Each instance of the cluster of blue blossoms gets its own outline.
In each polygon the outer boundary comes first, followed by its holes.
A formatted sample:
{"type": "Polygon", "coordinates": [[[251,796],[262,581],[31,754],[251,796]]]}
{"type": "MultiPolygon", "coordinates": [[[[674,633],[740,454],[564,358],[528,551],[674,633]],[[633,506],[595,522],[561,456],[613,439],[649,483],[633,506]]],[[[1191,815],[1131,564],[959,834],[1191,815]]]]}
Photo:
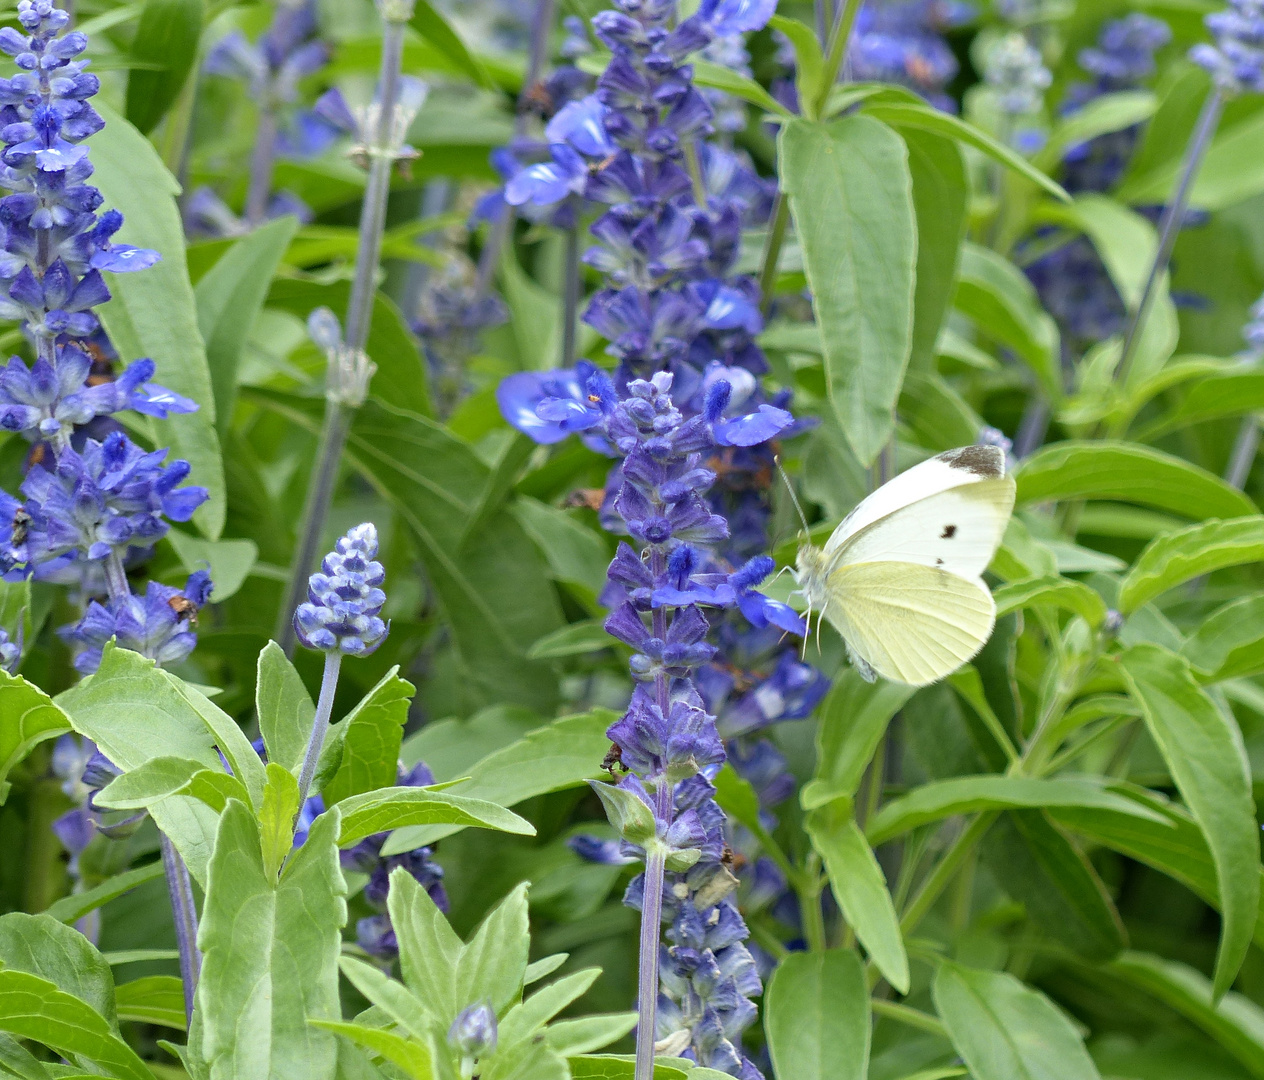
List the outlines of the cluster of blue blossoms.
{"type": "MultiPolygon", "coordinates": [[[[619,782],[653,810],[660,843],[701,855],[688,869],[666,872],[662,900],[665,926],[656,1046],[748,1080],[761,1074],[741,1049],[741,1032],[753,1021],[760,977],[733,894],[737,886],[724,814],[715,802],[712,779],[727,756],[723,737],[730,737],[735,767],[789,779],[773,745],[750,738],[772,722],[808,715],[829,684],[781,643],[785,635],[805,632],[799,615],[754,588],[774,569],[766,551],[775,442],[801,430],[787,409],[788,393],[769,397],[760,383],[769,366],[754,340],[763,327],[755,283],[732,274],[743,226],[767,214],[767,188],[728,146],[703,141],[716,127],[711,105],[692,83],[687,57],[766,23],[772,4],[705,1],[695,15],[677,23],[675,2],[628,2],[595,17],[592,26],[613,57],[591,93],[557,107],[545,129],[545,144],[517,144],[500,161],[508,177],[502,197],[535,218],[569,226],[591,204],[607,207],[590,228],[599,243],[583,256],[609,283],[592,297],[583,318],[606,338],[617,367],[610,376],[583,360],[573,369],[512,375],[497,388],[500,407],[510,423],[544,445],[578,434],[588,446],[615,459],[600,516],[607,529],[626,535],[609,570],[607,631],[633,648],[631,671],[636,684],[628,710],[608,732],[627,775],[619,782]],[[724,655],[707,638],[717,628],[724,655]]],[[[573,847],[587,858],[631,862],[639,848],[580,837],[573,847]]],[[[643,907],[645,875],[630,885],[625,902],[643,907]]],[[[785,783],[762,783],[773,799],[786,797],[785,783]]],[[[558,80],[557,92],[574,94],[577,81],[558,80]]]]}
{"type": "Polygon", "coordinates": [[[1205,24],[1216,40],[1214,45],[1205,43],[1194,46],[1189,53],[1190,59],[1209,72],[1222,92],[1232,96],[1247,91],[1264,92],[1264,2],[1260,0],[1229,0],[1226,10],[1205,16],[1205,24]]]}
{"type": "Polygon", "coordinates": [[[897,0],[893,2],[865,4],[858,13],[847,57],[850,77],[856,81],[886,82],[904,86],[915,91],[941,110],[955,112],[956,104],[943,90],[957,76],[959,64],[943,33],[973,21],[976,12],[973,4],[952,0],[897,0]]]}

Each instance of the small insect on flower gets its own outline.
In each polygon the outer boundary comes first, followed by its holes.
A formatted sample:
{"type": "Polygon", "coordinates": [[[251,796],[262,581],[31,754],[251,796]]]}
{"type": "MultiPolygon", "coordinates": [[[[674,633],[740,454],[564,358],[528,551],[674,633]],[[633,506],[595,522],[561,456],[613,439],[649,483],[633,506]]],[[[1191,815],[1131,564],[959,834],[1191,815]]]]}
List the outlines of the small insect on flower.
{"type": "Polygon", "coordinates": [[[622,761],[622,749],[618,744],[612,743],[601,763],[601,768],[609,773],[613,782],[616,778],[615,768],[620,769],[625,774],[631,770],[622,761]]]}
{"type": "Polygon", "coordinates": [[[838,630],[856,667],[870,682],[877,675],[916,687],[938,681],[972,658],[989,638],[995,621],[995,601],[981,577],[1000,543],[1015,500],[1015,481],[1005,474],[1004,450],[995,446],[972,446],[944,452],[894,478],[859,504],[836,529],[823,549],[806,544],[799,550],[796,580],[807,603],[838,630]]]}

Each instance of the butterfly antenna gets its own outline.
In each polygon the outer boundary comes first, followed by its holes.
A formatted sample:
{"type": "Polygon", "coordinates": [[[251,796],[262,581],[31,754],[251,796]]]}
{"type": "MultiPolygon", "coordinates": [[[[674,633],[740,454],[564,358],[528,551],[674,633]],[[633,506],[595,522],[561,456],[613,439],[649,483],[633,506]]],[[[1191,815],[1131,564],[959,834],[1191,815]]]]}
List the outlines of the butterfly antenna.
{"type": "Polygon", "coordinates": [[[805,515],[789,478],[782,465],[779,455],[775,455],[774,460],[777,470],[782,478],[802,525],[804,536],[808,534],[809,530],[805,515]]]}

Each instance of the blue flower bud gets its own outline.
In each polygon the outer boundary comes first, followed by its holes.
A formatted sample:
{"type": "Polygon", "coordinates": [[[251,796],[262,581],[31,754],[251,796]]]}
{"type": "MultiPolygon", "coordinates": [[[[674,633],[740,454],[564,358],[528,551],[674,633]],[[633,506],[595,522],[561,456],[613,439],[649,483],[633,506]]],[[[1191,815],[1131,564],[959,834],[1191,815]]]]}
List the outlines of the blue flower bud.
{"type": "Polygon", "coordinates": [[[385,638],[388,628],[380,616],[385,599],[381,586],[385,576],[381,563],[374,560],[378,550],[377,530],[373,524],[365,523],[350,530],[324,559],[321,572],[309,576],[308,602],[299,605],[293,618],[298,639],[309,648],[327,653],[340,652],[347,655],[366,656],[373,652],[385,638]]]}
{"type": "Polygon", "coordinates": [[[447,1036],[449,1044],[464,1057],[476,1059],[485,1057],[494,1051],[497,1043],[497,1018],[488,1000],[467,1007],[458,1014],[450,1028],[447,1036]]]}

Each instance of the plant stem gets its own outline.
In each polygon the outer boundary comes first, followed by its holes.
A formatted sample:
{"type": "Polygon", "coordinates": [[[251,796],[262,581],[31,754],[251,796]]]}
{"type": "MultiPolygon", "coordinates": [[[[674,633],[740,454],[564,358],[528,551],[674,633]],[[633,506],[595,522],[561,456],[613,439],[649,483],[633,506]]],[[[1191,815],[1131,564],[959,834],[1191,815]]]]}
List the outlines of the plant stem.
{"type": "Polygon", "coordinates": [[[928,1033],[947,1038],[946,1028],[938,1018],[904,1004],[879,999],[875,999],[870,1003],[875,1014],[928,1033]]]}
{"type": "Polygon", "coordinates": [[[917,927],[938,899],[964,861],[999,815],[994,811],[987,811],[976,816],[949,847],[923,884],[901,918],[900,927],[906,938],[917,927]]]}
{"type": "Polygon", "coordinates": [[[329,728],[342,657],[342,653],[335,651],[326,654],[320,692],[312,729],[299,776],[299,807],[301,808],[309,793],[329,728]]]}
{"type": "Polygon", "coordinates": [[[638,1019],[636,1045],[635,1080],[652,1080],[654,1069],[654,1051],[657,999],[659,987],[659,943],[661,931],[662,900],[665,866],[665,853],[653,851],[647,858],[644,882],[639,954],[638,1007],[638,1019]]]}
{"type": "MultiPolygon", "coordinates": [[[[381,64],[379,74],[379,107],[376,132],[367,133],[372,141],[368,178],[361,211],[355,272],[345,323],[346,346],[352,356],[364,351],[370,328],[390,186],[390,176],[396,157],[393,135],[400,85],[405,22],[391,17],[384,22],[381,64]]],[[[276,622],[276,639],[289,657],[293,655],[296,640],[291,620],[295,609],[301,601],[318,552],[337,477],[338,467],[350,425],[350,403],[329,392],[334,382],[332,369],[327,375],[326,408],[320,443],[309,483],[287,590],[276,622]]]]}
{"type": "Polygon", "coordinates": [[[565,257],[563,287],[562,336],[562,349],[561,366],[568,369],[574,364],[576,356],[577,319],[580,295],[580,246],[579,227],[577,223],[566,231],[565,242],[565,257]]]}
{"type": "Polygon", "coordinates": [[[198,921],[190,874],[183,860],[168,837],[160,832],[160,841],[163,866],[172,907],[177,938],[186,1017],[186,1022],[191,1022],[198,980],[200,976],[201,958],[197,946],[198,921]]]}
{"type": "Polygon", "coordinates": [[[1224,101],[1221,90],[1216,86],[1207,97],[1184,154],[1179,181],[1171,202],[1165,208],[1160,223],[1157,249],[1138,303],[1128,324],[1120,360],[1116,372],[1116,381],[1123,386],[1127,383],[1137,346],[1153,303],[1156,284],[1167,269],[1176,239],[1184,222],[1193,184],[1212,136],[1218,124],[1224,101]]]}
{"type": "Polygon", "coordinates": [[[257,226],[264,220],[271,191],[275,162],[277,131],[277,117],[275,109],[270,105],[266,104],[261,107],[255,141],[251,154],[249,180],[245,209],[245,219],[250,226],[257,226]]]}
{"type": "Polygon", "coordinates": [[[1260,428],[1258,415],[1252,414],[1242,419],[1225,475],[1227,483],[1239,490],[1243,490],[1256,456],[1260,441],[1260,428]]]}
{"type": "Polygon", "coordinates": [[[831,29],[829,53],[825,63],[822,82],[819,88],[817,100],[812,103],[812,118],[818,117],[827,102],[830,92],[841,74],[846,56],[847,47],[857,15],[862,4],[862,0],[846,0],[841,13],[831,29]]]}
{"type": "Polygon", "coordinates": [[[778,189],[774,202],[770,227],[766,238],[759,278],[762,312],[766,318],[771,307],[777,277],[779,257],[784,241],[789,219],[789,203],[785,193],[778,189]]]}
{"type": "Polygon", "coordinates": [[[804,937],[810,951],[823,951],[826,946],[826,938],[824,922],[820,899],[823,884],[820,875],[819,857],[813,852],[809,857],[809,863],[807,872],[796,887],[800,905],[800,911],[804,937]]]}

